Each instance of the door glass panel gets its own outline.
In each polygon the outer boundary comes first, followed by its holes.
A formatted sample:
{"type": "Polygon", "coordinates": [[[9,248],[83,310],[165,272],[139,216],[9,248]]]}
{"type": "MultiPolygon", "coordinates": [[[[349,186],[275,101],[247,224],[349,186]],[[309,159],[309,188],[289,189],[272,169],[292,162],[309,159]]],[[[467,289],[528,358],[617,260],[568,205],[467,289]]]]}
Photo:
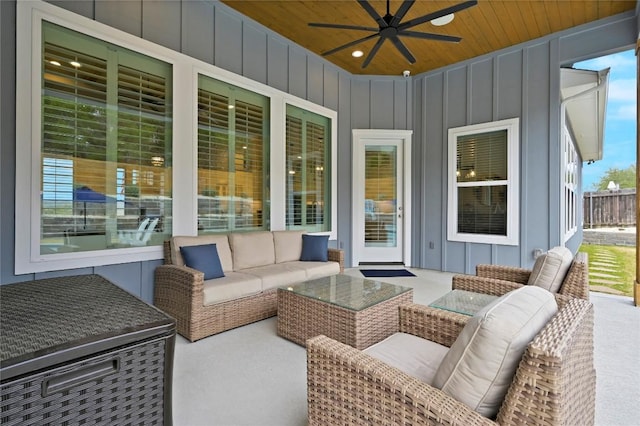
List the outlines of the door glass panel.
{"type": "Polygon", "coordinates": [[[365,247],[397,247],[397,214],[396,210],[397,176],[397,146],[372,146],[365,146],[365,195],[364,222],[365,230],[364,234],[365,242],[365,247]]]}

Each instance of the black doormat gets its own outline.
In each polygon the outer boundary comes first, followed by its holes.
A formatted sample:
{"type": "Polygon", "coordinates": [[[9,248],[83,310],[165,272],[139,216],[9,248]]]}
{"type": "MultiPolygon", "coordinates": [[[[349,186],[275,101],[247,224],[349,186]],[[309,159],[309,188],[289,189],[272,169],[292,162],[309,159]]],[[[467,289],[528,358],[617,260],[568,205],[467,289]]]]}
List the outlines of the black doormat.
{"type": "Polygon", "coordinates": [[[412,276],[416,275],[405,269],[360,269],[360,272],[366,277],[393,277],[412,276]]]}

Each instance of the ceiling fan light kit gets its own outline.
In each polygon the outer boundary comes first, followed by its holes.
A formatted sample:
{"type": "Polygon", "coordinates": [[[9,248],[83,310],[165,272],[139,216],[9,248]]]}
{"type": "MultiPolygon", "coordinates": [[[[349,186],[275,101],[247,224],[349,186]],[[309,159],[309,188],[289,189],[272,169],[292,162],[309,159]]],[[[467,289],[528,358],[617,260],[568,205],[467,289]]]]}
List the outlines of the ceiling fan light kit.
{"type": "Polygon", "coordinates": [[[437,26],[443,26],[448,24],[453,21],[454,17],[453,13],[446,15],[439,18],[434,19],[430,21],[432,25],[437,26]]]}
{"type": "Polygon", "coordinates": [[[394,15],[391,15],[389,8],[391,0],[387,0],[387,10],[385,16],[380,16],[370,3],[366,0],[356,0],[375,22],[378,27],[369,27],[343,24],[323,23],[308,23],[312,27],[365,31],[374,33],[367,36],[342,45],[322,53],[322,56],[327,56],[371,39],[378,37],[377,41],[366,57],[362,65],[363,70],[368,66],[384,42],[388,39],[411,65],[417,62],[415,58],[400,38],[401,36],[413,38],[452,42],[459,42],[462,38],[453,36],[413,31],[409,29],[427,22],[438,25],[432,21],[440,22],[438,18],[443,22],[448,18],[450,23],[454,14],[477,4],[477,0],[467,1],[403,22],[401,22],[416,0],[404,0],[394,15]]]}

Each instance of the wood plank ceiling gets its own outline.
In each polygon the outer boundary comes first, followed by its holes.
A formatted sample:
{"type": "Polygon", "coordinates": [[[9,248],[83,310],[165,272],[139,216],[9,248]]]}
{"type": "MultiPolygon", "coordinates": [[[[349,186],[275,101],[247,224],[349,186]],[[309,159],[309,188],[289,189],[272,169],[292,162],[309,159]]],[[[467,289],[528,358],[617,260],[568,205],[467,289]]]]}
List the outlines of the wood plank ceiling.
{"type": "MultiPolygon", "coordinates": [[[[410,70],[413,75],[441,67],[586,23],[632,10],[636,7],[636,0],[479,0],[476,5],[456,13],[453,22],[443,26],[435,26],[430,21],[410,28],[415,31],[457,36],[463,38],[459,43],[399,37],[417,60],[411,65],[389,40],[385,42],[367,67],[363,69],[362,65],[379,37],[374,38],[324,57],[336,65],[354,74],[379,75],[402,75],[403,70],[410,70]],[[355,58],[350,54],[356,49],[365,52],[363,57],[355,58]]],[[[225,4],[318,55],[376,32],[352,30],[308,27],[308,22],[327,23],[374,27],[379,27],[371,16],[354,0],[220,0],[225,4]]],[[[403,18],[403,22],[459,4],[463,1],[417,0],[403,18]]],[[[380,16],[385,16],[387,7],[387,1],[369,0],[370,4],[380,16]]],[[[403,0],[391,0],[389,7],[391,15],[395,15],[403,0]]]]}

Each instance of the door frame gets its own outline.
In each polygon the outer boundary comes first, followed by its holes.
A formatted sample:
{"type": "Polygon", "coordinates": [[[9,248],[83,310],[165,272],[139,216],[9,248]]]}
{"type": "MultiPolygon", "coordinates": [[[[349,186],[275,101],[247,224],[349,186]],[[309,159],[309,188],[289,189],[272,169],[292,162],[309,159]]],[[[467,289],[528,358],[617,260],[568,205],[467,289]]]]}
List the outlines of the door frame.
{"type": "Polygon", "coordinates": [[[358,153],[365,141],[374,139],[400,140],[402,147],[403,182],[399,182],[403,187],[403,198],[402,202],[403,210],[402,219],[403,223],[402,230],[402,261],[406,267],[411,267],[411,226],[412,222],[411,211],[411,162],[412,130],[372,129],[352,129],[352,249],[352,267],[358,267],[361,257],[359,241],[364,239],[364,202],[364,186],[362,181],[358,180],[355,168],[358,164],[358,160],[365,160],[358,157],[358,153]]]}

